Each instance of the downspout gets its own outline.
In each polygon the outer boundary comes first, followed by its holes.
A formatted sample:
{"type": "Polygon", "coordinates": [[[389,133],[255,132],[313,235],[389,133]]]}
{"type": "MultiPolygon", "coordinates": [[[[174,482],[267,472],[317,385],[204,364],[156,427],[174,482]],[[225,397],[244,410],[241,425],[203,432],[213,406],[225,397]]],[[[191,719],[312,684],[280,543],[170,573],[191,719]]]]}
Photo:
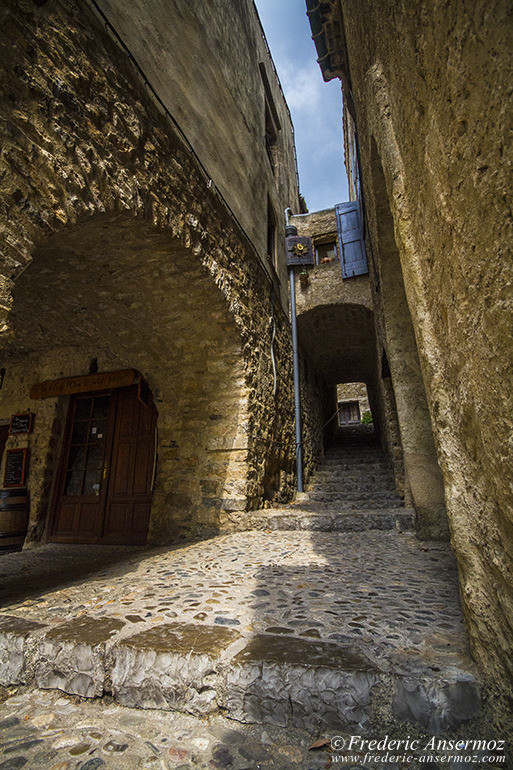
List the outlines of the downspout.
{"type": "MultiPolygon", "coordinates": [[[[295,280],[294,267],[289,264],[289,277],[291,308],[291,319],[293,366],[294,401],[295,423],[296,461],[297,489],[299,493],[303,492],[303,467],[302,456],[301,423],[300,387],[299,364],[299,354],[297,332],[296,301],[295,296],[295,280]]],[[[285,223],[286,221],[285,236],[297,235],[297,228],[290,224],[290,216],[293,212],[289,207],[285,211],[285,223]]]]}

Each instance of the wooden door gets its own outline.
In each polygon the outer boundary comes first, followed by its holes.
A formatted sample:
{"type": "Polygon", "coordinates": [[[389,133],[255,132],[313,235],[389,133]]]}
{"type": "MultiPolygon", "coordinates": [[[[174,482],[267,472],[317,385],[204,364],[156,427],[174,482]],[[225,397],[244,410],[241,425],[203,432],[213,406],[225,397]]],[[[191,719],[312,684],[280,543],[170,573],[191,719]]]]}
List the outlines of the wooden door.
{"type": "Polygon", "coordinates": [[[110,450],[113,425],[112,394],[107,393],[72,396],[70,404],[66,432],[58,482],[58,489],[51,532],[51,539],[58,542],[97,543],[101,537],[105,505],[106,487],[106,465],[110,450]]]}
{"type": "Polygon", "coordinates": [[[361,422],[360,421],[359,401],[352,401],[350,402],[344,402],[339,405],[339,424],[342,426],[361,422]]]}
{"type": "Polygon", "coordinates": [[[155,450],[156,410],[149,393],[146,406],[138,398],[138,385],[105,393],[76,395],[71,400],[56,493],[50,540],[58,542],[127,544],[145,544],[151,503],[155,450]]]}
{"type": "Polygon", "coordinates": [[[147,405],[139,399],[137,386],[117,391],[114,395],[116,410],[112,455],[110,464],[106,511],[102,542],[121,544],[145,544],[149,522],[156,455],[156,426],[157,412],[150,394],[147,392],[147,405]]]}

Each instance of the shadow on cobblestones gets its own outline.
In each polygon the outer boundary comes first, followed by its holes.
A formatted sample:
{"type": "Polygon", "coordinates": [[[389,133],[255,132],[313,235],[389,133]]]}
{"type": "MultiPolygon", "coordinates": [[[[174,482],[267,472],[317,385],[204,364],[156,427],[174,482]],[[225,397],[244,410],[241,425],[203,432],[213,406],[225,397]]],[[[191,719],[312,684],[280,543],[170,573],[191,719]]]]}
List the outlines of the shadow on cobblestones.
{"type": "Polygon", "coordinates": [[[48,544],[36,549],[12,553],[0,554],[0,606],[4,606],[38,596],[53,589],[58,589],[86,579],[90,581],[101,580],[105,577],[104,570],[109,569],[109,578],[115,574],[124,574],[136,570],[141,561],[155,553],[160,553],[162,549],[151,551],[133,547],[56,544],[48,544]]]}

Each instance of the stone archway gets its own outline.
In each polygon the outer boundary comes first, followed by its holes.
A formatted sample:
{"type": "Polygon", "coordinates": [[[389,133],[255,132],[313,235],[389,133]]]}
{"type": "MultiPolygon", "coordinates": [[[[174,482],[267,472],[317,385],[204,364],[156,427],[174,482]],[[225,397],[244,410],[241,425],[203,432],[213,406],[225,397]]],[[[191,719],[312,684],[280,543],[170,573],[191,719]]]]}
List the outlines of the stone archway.
{"type": "Polygon", "coordinates": [[[34,402],[28,398],[29,387],[36,381],[86,374],[93,360],[99,371],[133,368],[139,370],[149,382],[158,411],[158,470],[150,522],[149,542],[162,544],[173,539],[218,531],[223,509],[245,509],[248,439],[241,427],[247,422],[248,401],[240,334],[226,300],[201,262],[178,240],[141,219],[125,214],[91,216],[53,235],[34,255],[33,261],[15,282],[3,353],[6,374],[0,400],[0,408],[6,415],[29,408],[37,413],[31,444],[30,486],[32,498],[31,538],[43,536],[67,405],[66,398],[52,398],[34,402]]]}

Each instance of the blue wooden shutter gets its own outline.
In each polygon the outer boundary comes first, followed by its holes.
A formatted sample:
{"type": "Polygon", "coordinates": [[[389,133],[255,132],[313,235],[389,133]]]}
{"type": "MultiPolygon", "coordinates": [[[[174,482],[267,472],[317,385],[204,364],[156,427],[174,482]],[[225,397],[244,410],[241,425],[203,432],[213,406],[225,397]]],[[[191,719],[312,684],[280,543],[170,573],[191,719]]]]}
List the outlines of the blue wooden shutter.
{"type": "Polygon", "coordinates": [[[363,236],[361,209],[359,201],[352,202],[337,204],[335,208],[343,279],[369,273],[363,236]]]}

